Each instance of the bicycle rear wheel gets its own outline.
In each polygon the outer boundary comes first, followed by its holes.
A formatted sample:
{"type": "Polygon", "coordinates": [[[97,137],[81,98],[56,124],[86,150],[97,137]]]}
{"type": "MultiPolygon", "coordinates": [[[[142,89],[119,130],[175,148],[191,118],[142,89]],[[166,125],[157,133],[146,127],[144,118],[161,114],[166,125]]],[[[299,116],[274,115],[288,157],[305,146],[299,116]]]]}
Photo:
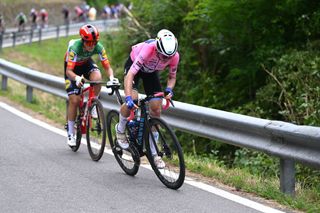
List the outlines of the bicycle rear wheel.
{"type": "MultiPolygon", "coordinates": [[[[139,169],[140,163],[140,158],[139,153],[135,147],[131,144],[130,144],[129,148],[125,150],[120,147],[117,142],[115,125],[119,122],[119,114],[116,110],[112,110],[108,113],[107,118],[107,129],[109,141],[111,148],[115,158],[122,169],[125,173],[132,176],[136,175],[139,169]]],[[[126,130],[126,134],[127,132],[129,130],[126,130]]]]}
{"type": "Polygon", "coordinates": [[[181,147],[178,141],[176,136],[169,126],[162,120],[157,118],[150,118],[149,121],[149,128],[145,136],[147,153],[149,161],[155,173],[162,183],[169,188],[173,189],[177,189],[181,187],[184,181],[185,177],[185,166],[184,159],[181,147]],[[164,168],[157,168],[154,161],[154,156],[157,155],[162,158],[162,159],[165,164],[164,168]],[[153,148],[149,145],[153,144],[153,148]]]}
{"type": "Polygon", "coordinates": [[[106,121],[104,112],[103,107],[101,103],[98,99],[92,99],[92,104],[88,111],[86,127],[87,127],[86,137],[87,139],[87,147],[92,160],[97,161],[99,161],[103,155],[106,142],[106,121]],[[92,117],[92,111],[96,109],[96,113],[97,117],[95,118],[92,117]]]}

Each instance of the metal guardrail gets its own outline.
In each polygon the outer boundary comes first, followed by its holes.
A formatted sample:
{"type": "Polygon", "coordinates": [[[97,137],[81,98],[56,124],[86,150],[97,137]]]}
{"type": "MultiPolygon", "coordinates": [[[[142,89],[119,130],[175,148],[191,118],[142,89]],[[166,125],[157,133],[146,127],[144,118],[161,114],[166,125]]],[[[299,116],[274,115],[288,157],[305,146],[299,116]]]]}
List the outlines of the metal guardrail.
{"type": "MultiPolygon", "coordinates": [[[[320,169],[320,127],[304,126],[291,124],[285,122],[262,119],[203,107],[175,101],[175,108],[171,108],[163,113],[163,118],[172,126],[180,130],[207,138],[214,139],[230,144],[238,146],[252,149],[276,156],[280,158],[280,190],[285,193],[293,195],[295,190],[295,162],[300,162],[320,169]]],[[[66,99],[67,97],[63,78],[35,71],[7,61],[0,59],[0,73],[2,76],[2,88],[4,91],[7,87],[7,79],[11,78],[27,85],[27,101],[32,101],[32,87],[66,99]]],[[[119,109],[119,105],[114,96],[108,96],[106,88],[103,88],[100,97],[105,110],[119,109]]]]}
{"type": "MultiPolygon", "coordinates": [[[[75,23],[67,25],[55,26],[50,26],[46,28],[41,28],[33,29],[29,28],[22,32],[18,32],[10,30],[10,32],[6,32],[3,34],[0,33],[0,50],[5,47],[14,47],[19,44],[37,42],[41,42],[42,40],[55,38],[58,39],[64,36],[75,35],[79,33],[79,29],[85,22],[79,23],[75,23]]],[[[109,19],[107,20],[99,20],[86,22],[92,24],[98,28],[100,32],[116,30],[119,24],[119,19],[109,19]]]]}

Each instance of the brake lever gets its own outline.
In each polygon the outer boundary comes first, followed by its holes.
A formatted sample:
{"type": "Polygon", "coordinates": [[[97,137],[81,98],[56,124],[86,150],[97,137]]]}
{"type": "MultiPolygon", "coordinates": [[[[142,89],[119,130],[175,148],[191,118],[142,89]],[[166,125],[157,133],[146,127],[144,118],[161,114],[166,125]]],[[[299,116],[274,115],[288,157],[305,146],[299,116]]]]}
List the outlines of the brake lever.
{"type": "Polygon", "coordinates": [[[170,102],[173,108],[174,107],[176,106],[174,105],[172,99],[169,99],[170,102]]]}

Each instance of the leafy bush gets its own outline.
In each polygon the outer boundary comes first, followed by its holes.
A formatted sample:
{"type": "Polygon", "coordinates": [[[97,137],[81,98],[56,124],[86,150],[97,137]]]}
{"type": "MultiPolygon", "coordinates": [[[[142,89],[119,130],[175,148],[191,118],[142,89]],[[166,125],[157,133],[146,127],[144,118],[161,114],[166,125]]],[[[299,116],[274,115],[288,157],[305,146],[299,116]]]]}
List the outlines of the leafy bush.
{"type": "MultiPolygon", "coordinates": [[[[270,70],[264,69],[270,75],[267,85],[261,88],[257,94],[257,104],[269,114],[270,112],[267,107],[271,106],[278,109],[278,113],[282,116],[282,120],[307,125],[320,125],[320,84],[319,86],[320,78],[320,52],[316,50],[311,50],[299,51],[294,49],[289,51],[276,61],[275,66],[270,70]]],[[[273,117],[277,117],[276,113],[273,117]]]]}

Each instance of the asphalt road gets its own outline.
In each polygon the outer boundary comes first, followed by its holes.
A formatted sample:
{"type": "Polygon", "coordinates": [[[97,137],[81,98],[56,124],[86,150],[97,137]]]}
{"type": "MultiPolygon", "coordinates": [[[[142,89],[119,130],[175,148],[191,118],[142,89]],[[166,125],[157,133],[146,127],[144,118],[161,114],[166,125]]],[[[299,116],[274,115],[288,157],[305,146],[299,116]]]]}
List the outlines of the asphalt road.
{"type": "MultiPolygon", "coordinates": [[[[105,153],[100,162],[93,162],[90,158],[86,146],[82,145],[77,153],[72,152],[66,143],[66,138],[61,130],[53,131],[46,129],[46,125],[37,121],[31,122],[4,109],[5,105],[0,102],[0,212],[77,212],[154,212],[203,212],[228,213],[241,212],[246,213],[261,212],[281,212],[251,201],[246,202],[237,196],[233,197],[231,194],[221,195],[213,194],[210,186],[192,181],[188,181],[178,190],[172,190],[165,187],[157,178],[151,170],[141,167],[137,175],[133,177],[126,175],[120,168],[112,155],[105,153]],[[201,184],[203,189],[193,186],[201,184]]],[[[22,114],[28,119],[32,118],[22,114]]]]}

